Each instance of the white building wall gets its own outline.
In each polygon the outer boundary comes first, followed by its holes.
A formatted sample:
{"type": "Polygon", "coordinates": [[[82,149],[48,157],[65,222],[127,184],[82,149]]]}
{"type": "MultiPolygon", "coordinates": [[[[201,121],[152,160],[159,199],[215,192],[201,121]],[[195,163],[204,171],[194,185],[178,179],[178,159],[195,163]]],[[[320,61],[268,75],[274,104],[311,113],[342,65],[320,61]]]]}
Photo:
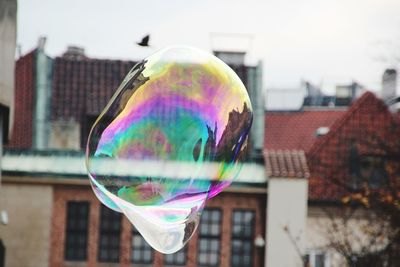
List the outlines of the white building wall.
{"type": "Polygon", "coordinates": [[[304,255],[305,248],[304,244],[305,238],[307,207],[308,185],[307,179],[294,179],[270,178],[268,184],[267,222],[266,267],[303,267],[301,255],[304,255]]]}
{"type": "Polygon", "coordinates": [[[46,267],[49,263],[50,239],[51,219],[53,196],[52,186],[46,185],[11,184],[3,183],[0,189],[0,210],[6,211],[8,215],[8,225],[0,224],[0,236],[6,248],[5,262],[5,266],[10,267],[46,267]]]}
{"type": "Polygon", "coordinates": [[[17,0],[8,0],[6,1],[0,1],[0,106],[4,106],[10,109],[9,116],[9,125],[3,125],[4,129],[8,129],[11,132],[13,117],[14,95],[14,73],[15,59],[16,37],[17,27],[16,23],[17,9],[17,0]]]}
{"type": "Polygon", "coordinates": [[[345,263],[342,258],[338,254],[331,250],[326,247],[329,241],[326,234],[327,228],[331,222],[326,213],[320,208],[311,206],[308,209],[306,237],[306,251],[310,254],[314,253],[325,254],[325,263],[326,267],[337,266],[345,266],[345,263]]]}

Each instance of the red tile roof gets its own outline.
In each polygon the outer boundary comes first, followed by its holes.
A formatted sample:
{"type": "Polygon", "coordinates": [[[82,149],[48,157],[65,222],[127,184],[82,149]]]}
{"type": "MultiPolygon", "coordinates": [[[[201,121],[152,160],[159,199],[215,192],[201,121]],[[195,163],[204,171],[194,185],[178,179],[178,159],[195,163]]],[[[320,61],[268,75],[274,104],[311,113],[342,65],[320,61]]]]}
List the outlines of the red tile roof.
{"type": "Polygon", "coordinates": [[[400,126],[388,109],[384,102],[376,97],[373,93],[367,92],[354,102],[345,114],[332,125],[329,133],[321,138],[317,139],[307,154],[307,160],[311,175],[309,179],[309,199],[318,200],[335,200],[339,199],[348,193],[346,187],[350,185],[353,180],[360,177],[353,177],[350,164],[355,162],[351,157],[351,149],[357,149],[357,154],[361,156],[383,158],[393,151],[397,154],[400,147],[400,126]]]}
{"type": "Polygon", "coordinates": [[[335,121],[347,112],[344,110],[330,109],[332,110],[309,110],[293,112],[266,112],[265,117],[265,135],[264,148],[268,150],[303,150],[307,152],[318,138],[315,131],[320,127],[331,127],[335,121]]]}
{"type": "Polygon", "coordinates": [[[292,150],[293,151],[285,150],[286,151],[278,150],[266,150],[264,154],[267,173],[267,177],[288,178],[308,178],[309,172],[304,151],[292,150]]]}

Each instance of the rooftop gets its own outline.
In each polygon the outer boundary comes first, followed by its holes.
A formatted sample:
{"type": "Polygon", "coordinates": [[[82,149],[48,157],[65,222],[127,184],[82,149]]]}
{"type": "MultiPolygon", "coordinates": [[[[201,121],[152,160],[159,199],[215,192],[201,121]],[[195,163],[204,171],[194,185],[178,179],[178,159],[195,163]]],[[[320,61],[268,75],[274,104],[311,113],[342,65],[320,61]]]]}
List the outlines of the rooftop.
{"type": "Polygon", "coordinates": [[[304,110],[291,112],[265,112],[265,135],[264,148],[267,150],[301,150],[307,152],[318,138],[317,129],[324,127],[330,128],[334,123],[338,119],[346,113],[346,109],[308,109],[304,110]]]}
{"type": "Polygon", "coordinates": [[[309,172],[304,151],[298,150],[283,150],[266,150],[264,154],[266,166],[267,176],[270,178],[276,177],[277,178],[309,178],[309,172]]]}

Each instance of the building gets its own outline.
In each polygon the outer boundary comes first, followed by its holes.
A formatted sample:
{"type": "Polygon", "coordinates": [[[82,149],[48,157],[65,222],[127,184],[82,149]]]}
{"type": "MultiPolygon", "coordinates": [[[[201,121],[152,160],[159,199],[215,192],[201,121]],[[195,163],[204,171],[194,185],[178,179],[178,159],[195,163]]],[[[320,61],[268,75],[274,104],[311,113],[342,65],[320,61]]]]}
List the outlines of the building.
{"type": "MultiPolygon", "coordinates": [[[[332,236],[327,233],[329,224],[334,220],[340,221],[340,215],[334,215],[345,208],[342,201],[348,197],[351,192],[358,192],[362,184],[367,184],[370,190],[384,190],[388,184],[394,192],[399,192],[399,167],[398,158],[392,156],[398,152],[400,147],[398,138],[400,129],[398,118],[390,112],[384,102],[372,93],[367,92],[353,102],[348,109],[329,108],[325,109],[317,108],[309,108],[294,112],[266,112],[266,131],[265,148],[266,152],[279,150],[284,151],[303,150],[306,155],[307,165],[309,169],[308,187],[308,213],[306,227],[307,236],[304,250],[310,263],[314,266],[342,266],[346,264],[342,256],[330,246],[332,236]],[[335,213],[329,213],[332,209],[335,213]]],[[[349,218],[350,232],[357,232],[368,217],[366,213],[349,218]]],[[[368,240],[368,235],[362,234],[352,239],[348,239],[355,258],[359,247],[369,249],[367,245],[361,243],[357,238],[361,240],[368,240]]]]}
{"type": "Polygon", "coordinates": [[[83,49],[69,48],[64,55],[53,59],[44,53],[45,39],[41,38],[36,49],[18,59],[16,66],[16,110],[15,127],[6,151],[3,164],[4,176],[0,198],[0,208],[8,210],[10,223],[1,234],[8,249],[7,266],[207,266],[262,266],[265,258],[265,244],[266,180],[263,157],[264,115],[261,93],[261,66],[246,66],[239,64],[231,65],[247,86],[254,108],[254,125],[250,134],[251,160],[243,166],[242,174],[227,191],[208,201],[198,230],[185,249],[169,256],[165,256],[152,250],[125,217],[102,206],[93,193],[87,177],[83,151],[90,128],[124,77],[135,63],[130,61],[92,59],[85,56],[83,49]],[[17,234],[27,238],[14,239],[17,234]]]}
{"type": "Polygon", "coordinates": [[[256,166],[243,166],[250,169],[243,172],[253,172],[252,178],[235,184],[226,191],[209,201],[202,217],[201,225],[195,235],[189,242],[188,246],[180,252],[167,256],[152,250],[135,230],[126,218],[102,205],[95,196],[89,183],[84,162],[84,154],[80,152],[46,152],[28,151],[7,152],[3,161],[4,175],[2,193],[0,197],[1,208],[8,209],[10,221],[7,231],[1,233],[8,248],[7,266],[173,266],[260,266],[264,256],[264,247],[256,247],[253,242],[256,237],[265,235],[264,221],[266,206],[266,192],[264,172],[259,173],[256,166]],[[26,238],[14,239],[17,234],[26,238]]]}
{"type": "Polygon", "coordinates": [[[268,193],[266,221],[266,255],[265,266],[304,266],[303,257],[306,253],[305,248],[306,237],[305,233],[306,225],[308,182],[309,172],[305,156],[304,151],[288,150],[284,151],[280,150],[265,150],[266,169],[268,177],[268,193]]]}
{"type": "MultiPolygon", "coordinates": [[[[0,3],[0,78],[0,185],[2,178],[1,176],[2,172],[1,168],[3,149],[3,144],[7,142],[9,138],[13,123],[14,105],[13,97],[14,95],[14,66],[15,64],[14,59],[16,47],[16,33],[17,25],[16,27],[17,13],[17,1],[11,0],[2,0],[0,3]]],[[[5,256],[6,252],[2,237],[0,234],[0,265],[1,267],[5,266],[5,256]]],[[[0,232],[8,222],[8,215],[6,211],[0,208],[0,232]]]]}
{"type": "MultiPolygon", "coordinates": [[[[17,1],[0,1],[0,45],[1,49],[0,58],[0,161],[1,163],[2,148],[3,144],[9,139],[9,134],[11,131],[13,123],[14,105],[14,67],[15,63],[14,59],[16,47],[16,27],[17,5],[17,1]]],[[[1,180],[1,168],[0,170],[0,182],[1,180]]]]}
{"type": "MultiPolygon", "coordinates": [[[[6,266],[240,266],[300,266],[306,262],[315,267],[341,266],[343,260],[327,247],[327,239],[319,230],[328,220],[323,210],[338,204],[345,195],[328,178],[330,173],[341,171],[340,179],[357,183],[358,173],[370,173],[371,183],[379,186],[379,162],[370,170],[340,164],[366,161],[355,158],[371,152],[367,146],[355,145],[358,150],[349,150],[351,143],[360,144],[372,137],[379,136],[381,140],[396,140],[397,133],[389,133],[396,120],[381,100],[368,92],[359,97],[351,90],[354,86],[346,87],[355,97],[349,106],[315,106],[318,99],[313,100],[311,105],[285,111],[267,111],[264,115],[261,79],[261,65],[247,66],[241,64],[243,55],[234,55],[232,66],[247,86],[254,108],[254,124],[251,134],[251,160],[244,165],[241,175],[229,189],[209,201],[197,232],[184,249],[167,257],[152,250],[145,242],[125,217],[106,208],[95,198],[86,175],[83,150],[91,126],[125,75],[135,63],[130,61],[92,59],[87,57],[82,49],[71,47],[62,57],[50,58],[44,51],[45,39],[40,39],[37,49],[18,59],[16,65],[15,112],[15,125],[2,164],[4,170],[0,198],[0,210],[7,210],[10,224],[0,228],[0,234],[7,248],[6,266]]],[[[222,53],[228,62],[231,53],[222,53]]],[[[389,142],[386,147],[396,147],[396,143],[389,142]]],[[[316,94],[319,90],[310,90],[316,94]]]]}
{"type": "Polygon", "coordinates": [[[334,89],[336,94],[332,95],[328,95],[322,92],[321,88],[318,87],[306,81],[303,83],[306,91],[306,94],[304,98],[303,106],[308,107],[345,107],[349,106],[352,102],[362,95],[366,90],[362,85],[354,81],[348,83],[336,84],[334,89]]]}

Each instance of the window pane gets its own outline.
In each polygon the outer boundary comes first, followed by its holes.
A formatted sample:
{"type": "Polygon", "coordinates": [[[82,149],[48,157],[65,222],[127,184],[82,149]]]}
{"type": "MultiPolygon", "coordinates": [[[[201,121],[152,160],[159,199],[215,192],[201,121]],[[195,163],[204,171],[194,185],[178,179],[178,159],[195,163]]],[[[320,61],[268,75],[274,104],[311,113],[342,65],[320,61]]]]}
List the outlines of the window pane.
{"type": "Polygon", "coordinates": [[[239,225],[233,225],[232,230],[232,234],[235,235],[240,235],[241,230],[241,226],[239,225]]]}
{"type": "Polygon", "coordinates": [[[146,264],[151,264],[153,261],[153,250],[147,243],[144,239],[138,232],[135,228],[133,228],[132,239],[132,261],[133,263],[146,264]]]}
{"type": "Polygon", "coordinates": [[[207,262],[207,255],[203,253],[200,253],[198,257],[198,264],[203,265],[205,265],[207,262]]]}
{"type": "Polygon", "coordinates": [[[240,224],[241,222],[240,223],[241,219],[241,213],[235,212],[234,212],[233,216],[233,220],[235,224],[240,224]]]}
{"type": "Polygon", "coordinates": [[[211,243],[211,247],[210,245],[211,251],[218,251],[219,247],[219,240],[212,240],[211,243]]]}
{"type": "Polygon", "coordinates": [[[240,260],[239,256],[234,254],[233,256],[232,254],[232,263],[234,266],[238,266],[240,264],[240,260]]]}
{"type": "Polygon", "coordinates": [[[323,254],[317,254],[315,257],[315,267],[324,267],[324,265],[325,255],[323,254]]]}
{"type": "Polygon", "coordinates": [[[187,250],[187,246],[185,246],[185,247],[177,252],[172,254],[168,254],[164,256],[164,264],[167,265],[175,265],[173,266],[180,265],[186,265],[186,258],[187,250]]]}
{"type": "Polygon", "coordinates": [[[215,224],[211,225],[211,235],[218,235],[219,231],[220,233],[219,225],[215,224]]]}
{"type": "Polygon", "coordinates": [[[253,229],[249,227],[244,227],[243,231],[244,230],[242,234],[243,234],[244,237],[251,237],[252,235],[253,229]]]}
{"type": "Polygon", "coordinates": [[[133,259],[134,263],[135,261],[139,261],[140,259],[140,252],[135,250],[133,252],[133,259]]]}
{"type": "Polygon", "coordinates": [[[208,225],[202,224],[200,226],[200,233],[204,234],[208,234],[208,225]]]}
{"type": "Polygon", "coordinates": [[[150,261],[151,259],[151,251],[147,250],[143,252],[143,256],[145,260],[146,261],[150,261]]]}
{"type": "Polygon", "coordinates": [[[250,256],[244,256],[243,259],[243,265],[246,266],[251,266],[251,261],[250,256]]]}
{"type": "Polygon", "coordinates": [[[248,242],[244,242],[243,245],[243,251],[246,252],[250,252],[251,250],[251,242],[247,241],[248,242]]]}
{"type": "Polygon", "coordinates": [[[218,254],[214,253],[210,254],[210,264],[213,265],[217,265],[218,261],[218,254]]]}

